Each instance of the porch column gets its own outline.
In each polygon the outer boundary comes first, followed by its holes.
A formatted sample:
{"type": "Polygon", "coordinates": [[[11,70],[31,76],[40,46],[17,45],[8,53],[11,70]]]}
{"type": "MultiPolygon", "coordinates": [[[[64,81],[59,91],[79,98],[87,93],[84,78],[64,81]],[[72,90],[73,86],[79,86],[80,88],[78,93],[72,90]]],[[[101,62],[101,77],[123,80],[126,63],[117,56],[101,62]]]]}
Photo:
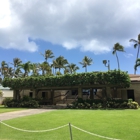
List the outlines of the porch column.
{"type": "Polygon", "coordinates": [[[111,89],[108,85],[106,88],[106,93],[107,97],[111,98],[111,89]]]}
{"type": "Polygon", "coordinates": [[[93,88],[90,88],[90,99],[94,99],[93,90],[93,88]]]}
{"type": "Polygon", "coordinates": [[[36,98],[37,98],[37,90],[35,90],[37,89],[33,90],[33,97],[36,98]]]}
{"type": "Polygon", "coordinates": [[[13,99],[17,100],[17,95],[16,90],[13,90],[13,99]]]}
{"type": "Polygon", "coordinates": [[[22,90],[15,90],[16,98],[16,100],[20,100],[21,96],[20,95],[20,91],[22,90]]]}
{"type": "Polygon", "coordinates": [[[78,98],[83,98],[82,87],[78,87],[78,98]]]}
{"type": "Polygon", "coordinates": [[[50,90],[51,96],[51,103],[54,104],[54,90],[50,90]]]}

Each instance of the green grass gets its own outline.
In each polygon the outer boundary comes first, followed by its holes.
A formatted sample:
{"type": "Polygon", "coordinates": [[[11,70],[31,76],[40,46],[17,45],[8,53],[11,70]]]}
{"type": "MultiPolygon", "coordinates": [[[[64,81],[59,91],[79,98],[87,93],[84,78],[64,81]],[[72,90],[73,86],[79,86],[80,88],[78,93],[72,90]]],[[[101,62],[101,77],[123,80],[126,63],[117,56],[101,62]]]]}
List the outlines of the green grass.
{"type": "Polygon", "coordinates": [[[0,105],[0,114],[3,113],[16,111],[23,110],[25,110],[25,108],[11,108],[5,107],[2,105],[0,105]]]}
{"type": "MultiPolygon", "coordinates": [[[[4,122],[15,127],[22,128],[20,129],[35,130],[44,130],[53,128],[70,123],[80,128],[93,133],[104,136],[123,140],[140,140],[140,109],[138,110],[60,110],[29,116],[14,119],[5,121],[4,122]]],[[[0,124],[0,140],[6,139],[7,140],[26,140],[24,139],[31,140],[70,140],[69,128],[68,126],[64,128],[57,130],[49,132],[39,133],[31,133],[18,131],[7,127],[2,124],[0,124]]],[[[73,140],[104,140],[103,138],[99,138],[95,136],[90,135],[80,131],[72,127],[73,140]]]]}

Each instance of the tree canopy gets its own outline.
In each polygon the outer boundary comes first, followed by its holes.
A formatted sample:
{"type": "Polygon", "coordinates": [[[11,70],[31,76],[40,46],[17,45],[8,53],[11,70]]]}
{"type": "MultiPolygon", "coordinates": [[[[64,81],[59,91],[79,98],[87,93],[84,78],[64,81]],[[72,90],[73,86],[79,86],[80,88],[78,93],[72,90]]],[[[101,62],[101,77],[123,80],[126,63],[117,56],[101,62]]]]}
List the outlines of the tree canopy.
{"type": "Polygon", "coordinates": [[[96,85],[105,85],[117,87],[122,87],[122,88],[131,86],[130,85],[130,80],[129,75],[125,72],[118,70],[112,70],[114,71],[102,72],[90,72],[86,73],[68,74],[56,76],[42,76],[34,77],[16,78],[6,78],[2,81],[2,85],[5,87],[9,87],[13,89],[33,89],[45,87],[58,87],[73,86],[77,86],[96,85]]]}

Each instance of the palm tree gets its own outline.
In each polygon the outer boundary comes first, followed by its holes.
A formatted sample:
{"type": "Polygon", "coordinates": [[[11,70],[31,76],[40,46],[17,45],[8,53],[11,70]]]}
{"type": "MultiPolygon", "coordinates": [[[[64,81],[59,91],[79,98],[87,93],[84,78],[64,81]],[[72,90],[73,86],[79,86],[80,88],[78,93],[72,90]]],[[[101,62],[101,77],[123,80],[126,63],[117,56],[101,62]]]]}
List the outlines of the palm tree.
{"type": "Polygon", "coordinates": [[[15,72],[14,75],[16,78],[21,77],[22,77],[23,74],[21,70],[20,71],[20,67],[18,67],[15,72]]]}
{"type": "Polygon", "coordinates": [[[140,65],[140,59],[137,59],[135,64],[134,67],[135,71],[137,71],[137,67],[139,67],[140,65]]]}
{"type": "Polygon", "coordinates": [[[30,73],[31,67],[31,62],[29,61],[25,63],[23,63],[18,65],[20,69],[21,67],[24,71],[23,77],[29,76],[28,75],[29,71],[30,73]]]}
{"type": "Polygon", "coordinates": [[[60,73],[61,68],[65,68],[65,65],[68,64],[67,58],[66,60],[63,56],[58,56],[60,57],[56,58],[55,63],[56,61],[56,68],[60,69],[59,70],[60,73]]]}
{"type": "Polygon", "coordinates": [[[12,78],[14,75],[14,70],[11,66],[10,68],[9,66],[8,71],[6,76],[10,78],[12,78]]]}
{"type": "Polygon", "coordinates": [[[104,63],[105,67],[108,67],[108,72],[110,69],[110,63],[109,59],[107,63],[107,60],[103,60],[103,65],[104,63]],[[108,62],[108,66],[107,64],[108,62]]]}
{"type": "Polygon", "coordinates": [[[39,69],[40,65],[38,63],[34,63],[32,64],[31,65],[32,75],[34,76],[38,76],[39,74],[39,69]]]}
{"type": "MultiPolygon", "coordinates": [[[[134,46],[135,49],[138,47],[136,59],[136,62],[139,56],[140,44],[140,33],[138,36],[138,40],[132,39],[130,39],[130,42],[134,42],[135,43],[134,46]]],[[[136,70],[134,65],[134,74],[136,74],[136,70]]]]}
{"type": "Polygon", "coordinates": [[[117,53],[117,51],[122,52],[124,52],[124,47],[118,43],[114,44],[114,45],[112,54],[116,54],[117,61],[118,65],[118,69],[120,69],[119,59],[117,53]]]}
{"type": "Polygon", "coordinates": [[[56,69],[58,68],[57,65],[58,65],[56,59],[54,60],[53,61],[51,65],[51,66],[53,69],[53,74],[57,75],[56,74],[56,69]],[[54,72],[54,70],[55,70],[55,71],[54,72]]]}
{"type": "Polygon", "coordinates": [[[83,65],[84,68],[85,66],[85,72],[87,72],[87,66],[91,65],[93,61],[92,59],[87,57],[88,56],[85,56],[82,61],[83,62],[78,62],[82,65],[83,65]]]}
{"type": "Polygon", "coordinates": [[[64,74],[69,74],[70,72],[70,71],[66,66],[64,69],[64,74]]]}
{"type": "Polygon", "coordinates": [[[5,77],[7,75],[8,71],[8,64],[4,61],[2,61],[1,64],[1,69],[0,67],[1,75],[3,75],[5,77]]]}
{"type": "Polygon", "coordinates": [[[78,68],[80,67],[76,66],[77,65],[72,63],[70,64],[69,64],[66,66],[71,74],[76,72],[76,70],[80,69],[78,68]]]}
{"type": "Polygon", "coordinates": [[[14,75],[15,73],[15,72],[18,67],[18,65],[22,63],[23,62],[19,59],[21,58],[14,58],[13,61],[14,62],[9,64],[12,64],[14,67],[14,75]]]}
{"type": "Polygon", "coordinates": [[[46,75],[50,75],[48,76],[53,75],[52,73],[51,66],[49,65],[47,65],[46,69],[45,67],[46,75]]]}
{"type": "Polygon", "coordinates": [[[52,51],[50,50],[45,50],[45,54],[39,53],[42,55],[43,55],[47,63],[48,58],[53,58],[54,56],[52,51]]]}
{"type": "Polygon", "coordinates": [[[51,68],[47,62],[44,62],[39,65],[41,72],[42,70],[42,75],[46,75],[46,74],[50,75],[51,73],[51,68]]]}

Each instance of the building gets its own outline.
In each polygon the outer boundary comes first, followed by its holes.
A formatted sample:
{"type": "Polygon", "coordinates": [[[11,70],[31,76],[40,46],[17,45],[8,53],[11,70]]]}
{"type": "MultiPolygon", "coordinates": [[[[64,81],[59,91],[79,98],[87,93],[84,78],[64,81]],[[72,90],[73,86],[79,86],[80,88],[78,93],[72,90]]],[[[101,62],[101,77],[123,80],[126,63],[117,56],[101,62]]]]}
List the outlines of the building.
{"type": "Polygon", "coordinates": [[[129,88],[120,87],[113,86],[113,85],[111,86],[103,84],[81,85],[69,86],[51,87],[42,87],[34,89],[25,89],[27,88],[20,90],[14,90],[14,96],[13,94],[14,99],[19,99],[23,97],[25,95],[29,96],[32,98],[38,98],[42,99],[43,103],[46,104],[69,103],[77,99],[77,97],[85,99],[102,99],[106,98],[117,99],[125,99],[123,100],[131,99],[139,103],[140,105],[140,75],[137,75],[129,74],[130,79],[131,83],[129,88]]]}
{"type": "Polygon", "coordinates": [[[0,96],[0,104],[2,104],[2,101],[6,98],[13,98],[13,90],[9,90],[11,89],[7,87],[4,87],[0,85],[0,90],[1,90],[3,94],[1,98],[0,96]]]}

